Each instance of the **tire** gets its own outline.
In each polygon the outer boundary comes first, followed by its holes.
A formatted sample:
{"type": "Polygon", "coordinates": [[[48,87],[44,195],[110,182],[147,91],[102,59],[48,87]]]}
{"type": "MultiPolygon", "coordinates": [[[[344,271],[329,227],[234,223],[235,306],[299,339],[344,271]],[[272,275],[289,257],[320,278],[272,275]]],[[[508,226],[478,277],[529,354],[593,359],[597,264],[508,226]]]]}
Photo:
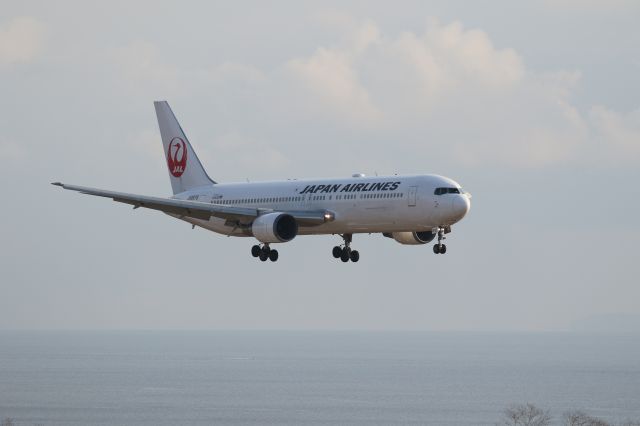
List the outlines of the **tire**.
{"type": "Polygon", "coordinates": [[[439,254],[440,252],[440,248],[438,244],[435,244],[433,247],[433,251],[435,254],[439,254]]]}
{"type": "Polygon", "coordinates": [[[336,245],[333,249],[332,253],[334,258],[340,258],[342,254],[342,250],[341,247],[337,246],[336,245]]]}
{"type": "Polygon", "coordinates": [[[264,262],[270,257],[263,251],[262,250],[259,256],[259,259],[263,262],[264,262]]]}
{"type": "Polygon", "coordinates": [[[355,263],[356,262],[358,262],[359,258],[359,252],[356,250],[352,250],[350,254],[350,260],[355,263]]]}
{"type": "Polygon", "coordinates": [[[271,250],[269,246],[265,245],[264,245],[261,250],[262,254],[263,253],[268,257],[271,250]]]}
{"type": "Polygon", "coordinates": [[[279,255],[277,250],[271,250],[268,256],[270,261],[275,262],[278,260],[279,255]]]}
{"type": "Polygon", "coordinates": [[[440,250],[440,254],[445,254],[447,249],[445,244],[442,244],[442,246],[440,250]]]}
{"type": "Polygon", "coordinates": [[[261,252],[261,248],[257,245],[253,245],[251,249],[251,253],[253,257],[259,257],[259,256],[261,252]]]}
{"type": "Polygon", "coordinates": [[[347,262],[350,260],[350,256],[348,251],[344,250],[343,250],[340,258],[342,262],[347,262]]]}

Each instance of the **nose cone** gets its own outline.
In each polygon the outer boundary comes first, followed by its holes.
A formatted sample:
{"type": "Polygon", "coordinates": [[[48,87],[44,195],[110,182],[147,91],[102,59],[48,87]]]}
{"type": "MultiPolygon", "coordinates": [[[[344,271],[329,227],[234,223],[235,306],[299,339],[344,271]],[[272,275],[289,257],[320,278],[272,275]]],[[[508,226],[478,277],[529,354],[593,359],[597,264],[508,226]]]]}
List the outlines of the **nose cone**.
{"type": "Polygon", "coordinates": [[[466,215],[470,208],[470,202],[469,197],[465,194],[459,194],[453,197],[452,204],[452,221],[456,222],[462,219],[466,215]]]}

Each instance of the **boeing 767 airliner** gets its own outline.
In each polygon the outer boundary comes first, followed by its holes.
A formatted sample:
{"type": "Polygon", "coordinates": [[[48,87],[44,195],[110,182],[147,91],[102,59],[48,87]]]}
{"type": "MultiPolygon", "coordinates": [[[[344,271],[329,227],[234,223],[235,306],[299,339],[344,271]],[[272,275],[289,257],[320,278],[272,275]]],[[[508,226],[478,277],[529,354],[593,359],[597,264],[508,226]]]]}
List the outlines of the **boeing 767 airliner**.
{"type": "Polygon", "coordinates": [[[167,198],[131,194],[65,184],[58,182],[52,184],[91,195],[109,198],[119,202],[160,211],[189,223],[227,236],[254,237],[259,243],[251,247],[251,254],[262,261],[278,259],[278,253],[270,244],[289,242],[299,235],[336,234],[342,237],[344,243],[332,249],[333,256],[345,262],[359,260],[359,251],[351,249],[352,235],[358,233],[379,233],[402,244],[419,245],[428,243],[437,238],[432,250],[437,254],[445,254],[444,235],[451,231],[451,226],[462,219],[470,208],[470,196],[453,180],[439,175],[418,175],[366,177],[359,173],[347,179],[317,179],[248,183],[217,183],[209,177],[166,101],[154,102],[174,196],[167,198]]]}

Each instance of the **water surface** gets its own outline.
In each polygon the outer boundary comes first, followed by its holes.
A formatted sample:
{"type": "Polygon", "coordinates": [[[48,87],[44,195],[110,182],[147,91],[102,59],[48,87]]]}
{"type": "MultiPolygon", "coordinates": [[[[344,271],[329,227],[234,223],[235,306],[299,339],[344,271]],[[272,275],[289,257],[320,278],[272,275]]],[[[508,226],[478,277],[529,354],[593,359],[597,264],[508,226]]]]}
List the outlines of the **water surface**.
{"type": "Polygon", "coordinates": [[[403,424],[453,425],[495,425],[507,404],[530,402],[551,411],[558,423],[563,412],[578,408],[612,422],[640,418],[640,335],[536,334],[491,334],[400,332],[284,332],[247,331],[35,332],[0,332],[0,418],[13,417],[19,425],[139,425],[216,424],[249,425],[281,424],[288,425],[337,424],[372,425],[403,424]]]}

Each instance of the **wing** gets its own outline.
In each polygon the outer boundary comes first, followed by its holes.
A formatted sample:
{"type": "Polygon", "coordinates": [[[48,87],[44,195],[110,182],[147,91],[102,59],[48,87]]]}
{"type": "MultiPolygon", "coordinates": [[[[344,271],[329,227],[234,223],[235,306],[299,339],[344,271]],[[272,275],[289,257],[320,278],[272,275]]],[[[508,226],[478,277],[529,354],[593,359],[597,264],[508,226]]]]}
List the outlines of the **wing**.
{"type": "MultiPolygon", "coordinates": [[[[215,217],[245,223],[249,223],[262,214],[273,212],[275,210],[244,207],[238,207],[195,201],[138,195],[65,184],[57,182],[51,184],[65,189],[79,192],[85,194],[114,199],[114,201],[132,205],[136,208],[142,207],[160,211],[182,217],[187,217],[205,220],[215,217]]],[[[281,211],[293,216],[301,226],[316,226],[334,219],[334,214],[322,209],[321,211],[281,211]]]]}

